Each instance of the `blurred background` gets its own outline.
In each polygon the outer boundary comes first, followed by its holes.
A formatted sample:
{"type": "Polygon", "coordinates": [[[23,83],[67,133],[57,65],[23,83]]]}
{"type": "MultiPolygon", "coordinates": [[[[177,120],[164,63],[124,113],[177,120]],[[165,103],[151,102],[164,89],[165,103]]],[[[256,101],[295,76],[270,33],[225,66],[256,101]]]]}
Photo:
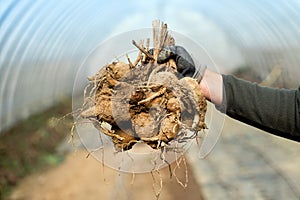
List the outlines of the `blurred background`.
{"type": "MultiPolygon", "coordinates": [[[[106,168],[91,158],[85,159],[86,152],[80,147],[73,148],[71,144],[67,142],[72,124],[72,117],[57,120],[72,111],[72,95],[83,94],[81,89],[72,90],[78,70],[90,53],[107,39],[124,32],[144,28],[150,28],[153,20],[158,19],[167,23],[169,28],[190,38],[205,49],[214,62],[219,72],[229,74],[274,87],[296,88],[299,84],[300,69],[298,65],[300,58],[300,2],[296,0],[256,0],[252,1],[216,0],[167,1],[163,0],[145,1],[129,0],[125,2],[120,0],[110,1],[90,1],[68,0],[64,1],[2,0],[0,6],[0,197],[4,199],[136,199],[155,199],[152,185],[153,181],[150,174],[137,175],[131,185],[132,176],[106,168]]],[[[230,119],[226,118],[220,139],[212,153],[203,160],[198,159],[196,146],[192,146],[186,158],[189,177],[188,187],[184,190],[174,177],[169,179],[167,170],[163,171],[164,183],[160,199],[238,199],[296,199],[300,197],[300,160],[298,155],[300,147],[297,143],[273,136],[230,119]]],[[[184,171],[178,174],[185,178],[184,171]]]]}

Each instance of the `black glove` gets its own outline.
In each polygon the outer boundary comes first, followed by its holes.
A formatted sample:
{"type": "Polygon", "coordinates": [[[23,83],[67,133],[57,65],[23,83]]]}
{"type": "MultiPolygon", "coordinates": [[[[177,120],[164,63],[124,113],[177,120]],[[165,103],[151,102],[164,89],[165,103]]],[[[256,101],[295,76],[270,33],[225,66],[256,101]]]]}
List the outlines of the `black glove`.
{"type": "Polygon", "coordinates": [[[205,65],[201,66],[196,69],[195,65],[192,58],[188,52],[183,47],[179,46],[167,46],[169,47],[165,47],[162,51],[161,50],[158,56],[158,63],[163,63],[169,60],[170,59],[174,59],[176,63],[177,67],[177,71],[179,72],[179,78],[186,77],[191,77],[195,78],[198,82],[200,82],[204,73],[206,66],[205,65]]]}
{"type": "Polygon", "coordinates": [[[194,75],[195,71],[195,66],[192,58],[190,55],[183,47],[179,46],[168,46],[161,50],[158,56],[158,63],[163,63],[169,60],[170,59],[174,59],[176,63],[177,67],[177,71],[178,71],[181,77],[191,77],[194,75]]]}

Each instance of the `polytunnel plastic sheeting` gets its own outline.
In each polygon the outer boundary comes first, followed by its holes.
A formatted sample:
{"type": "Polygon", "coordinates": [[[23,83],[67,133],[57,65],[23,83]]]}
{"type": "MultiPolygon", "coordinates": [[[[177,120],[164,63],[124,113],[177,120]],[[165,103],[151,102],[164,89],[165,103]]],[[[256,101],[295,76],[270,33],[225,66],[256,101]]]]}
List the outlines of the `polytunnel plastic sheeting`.
{"type": "Polygon", "coordinates": [[[1,24],[0,41],[1,52],[0,79],[1,83],[0,88],[1,101],[0,106],[0,131],[20,119],[25,118],[31,114],[41,110],[52,105],[60,99],[64,97],[72,94],[73,83],[76,72],[81,63],[89,52],[93,49],[96,44],[100,43],[111,30],[118,21],[122,19],[122,15],[115,15],[111,10],[113,9],[117,13],[122,13],[123,8],[112,3],[108,5],[103,5],[98,1],[82,3],[81,1],[66,1],[63,3],[58,3],[54,1],[1,1],[1,24]]]}
{"type": "Polygon", "coordinates": [[[244,64],[255,70],[262,80],[264,79],[274,67],[280,68],[282,72],[280,78],[280,84],[289,87],[296,87],[299,83],[300,70],[299,68],[300,38],[299,40],[300,30],[299,26],[300,20],[300,2],[295,0],[289,1],[274,0],[260,1],[224,1],[208,4],[214,9],[204,9],[203,12],[218,25],[238,48],[244,60],[244,64]]]}
{"type": "MultiPolygon", "coordinates": [[[[12,125],[17,121],[56,103],[60,98],[71,95],[75,77],[80,66],[88,56],[99,44],[112,36],[125,31],[130,31],[151,26],[152,19],[160,19],[167,23],[170,29],[187,36],[203,47],[209,54],[219,68],[221,72],[229,73],[236,68],[243,66],[248,66],[264,79],[275,65],[282,69],[282,82],[289,82],[292,87],[299,84],[298,78],[300,74],[298,65],[300,49],[300,30],[298,26],[300,21],[300,1],[292,0],[237,1],[231,0],[182,1],[176,0],[171,2],[159,0],[153,1],[95,1],[64,1],[59,3],[55,1],[0,1],[0,95],[0,131],[12,125]]],[[[80,77],[91,75],[88,71],[80,77]]],[[[89,63],[94,66],[98,63],[89,63]]]]}

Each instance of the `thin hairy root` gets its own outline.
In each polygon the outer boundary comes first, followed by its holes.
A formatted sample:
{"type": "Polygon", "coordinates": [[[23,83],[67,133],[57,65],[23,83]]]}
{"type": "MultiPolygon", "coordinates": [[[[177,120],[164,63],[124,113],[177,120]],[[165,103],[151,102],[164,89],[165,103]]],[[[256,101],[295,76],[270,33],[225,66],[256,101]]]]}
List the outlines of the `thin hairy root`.
{"type": "Polygon", "coordinates": [[[163,185],[163,180],[161,174],[159,170],[155,170],[156,174],[157,173],[159,177],[158,187],[160,188],[156,189],[157,180],[155,178],[153,171],[151,171],[151,174],[153,181],[152,187],[156,197],[156,199],[159,199],[160,195],[162,191],[163,185]]]}
{"type": "MultiPolygon", "coordinates": [[[[165,154],[167,150],[164,148],[162,148],[161,151],[160,155],[160,159],[163,161],[161,165],[164,165],[165,163],[168,165],[169,175],[171,179],[173,175],[171,165],[167,160],[165,157],[165,154]]],[[[157,167],[160,168],[160,166],[157,167]]]]}
{"type": "Polygon", "coordinates": [[[171,164],[168,163],[168,167],[170,178],[170,180],[173,176],[171,165],[171,164]]]}
{"type": "Polygon", "coordinates": [[[177,165],[174,167],[173,174],[175,176],[177,183],[181,185],[184,188],[186,188],[188,184],[188,173],[186,161],[184,156],[181,156],[178,162],[177,161],[177,165]],[[181,162],[183,162],[185,170],[185,181],[184,183],[181,181],[180,180],[177,176],[176,173],[177,168],[181,168],[180,167],[181,162]]]}
{"type": "Polygon", "coordinates": [[[87,159],[91,154],[95,152],[103,149],[103,147],[99,147],[99,148],[92,150],[90,150],[86,156],[87,159]]]}
{"type": "Polygon", "coordinates": [[[74,141],[74,131],[76,126],[76,122],[74,122],[71,128],[71,134],[70,138],[68,142],[69,144],[71,141],[73,148],[75,146],[74,141]]]}
{"type": "Polygon", "coordinates": [[[132,172],[132,174],[131,185],[133,185],[135,180],[135,172],[132,172]]]}

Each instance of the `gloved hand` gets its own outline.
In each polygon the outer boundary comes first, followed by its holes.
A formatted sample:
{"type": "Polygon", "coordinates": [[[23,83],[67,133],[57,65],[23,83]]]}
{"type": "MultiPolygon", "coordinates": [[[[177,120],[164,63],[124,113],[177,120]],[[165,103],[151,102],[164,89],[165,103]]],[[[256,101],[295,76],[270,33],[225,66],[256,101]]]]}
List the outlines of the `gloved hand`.
{"type": "Polygon", "coordinates": [[[206,68],[206,66],[201,66],[196,68],[192,58],[188,52],[183,47],[179,46],[168,46],[161,50],[158,56],[158,63],[163,63],[169,60],[170,59],[174,59],[176,63],[177,67],[177,71],[181,74],[179,78],[186,77],[191,77],[195,78],[199,83],[201,80],[204,72],[206,68]]]}

